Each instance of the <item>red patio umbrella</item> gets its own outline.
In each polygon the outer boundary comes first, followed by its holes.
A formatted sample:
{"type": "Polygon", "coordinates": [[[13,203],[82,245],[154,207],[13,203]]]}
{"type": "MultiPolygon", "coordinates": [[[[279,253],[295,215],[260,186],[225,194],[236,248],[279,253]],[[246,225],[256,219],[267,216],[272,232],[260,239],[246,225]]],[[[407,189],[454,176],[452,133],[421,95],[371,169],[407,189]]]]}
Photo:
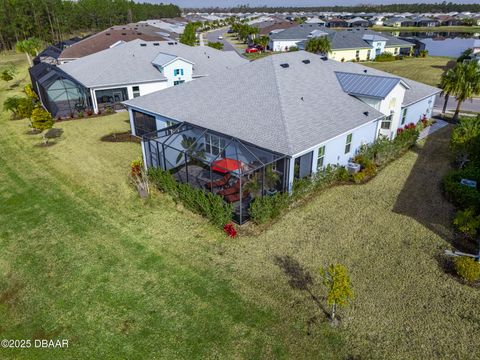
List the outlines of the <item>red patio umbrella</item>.
{"type": "Polygon", "coordinates": [[[212,164],[212,170],[217,172],[224,173],[237,170],[241,168],[243,164],[241,161],[229,158],[225,158],[214,161],[212,164]]]}

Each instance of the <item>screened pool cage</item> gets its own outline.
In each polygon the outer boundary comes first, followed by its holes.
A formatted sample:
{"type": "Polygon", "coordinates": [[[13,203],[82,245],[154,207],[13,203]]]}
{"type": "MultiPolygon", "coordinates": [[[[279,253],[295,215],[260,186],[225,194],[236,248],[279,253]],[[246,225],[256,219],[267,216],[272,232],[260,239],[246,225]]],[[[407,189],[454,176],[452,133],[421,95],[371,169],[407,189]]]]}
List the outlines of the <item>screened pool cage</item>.
{"type": "Polygon", "coordinates": [[[34,90],[35,90],[46,109],[54,116],[66,117],[79,112],[84,112],[92,109],[90,96],[87,89],[65,73],[56,67],[45,63],[41,63],[29,69],[34,90]]]}
{"type": "Polygon", "coordinates": [[[249,207],[252,201],[257,197],[270,196],[286,190],[288,164],[285,156],[244,142],[236,138],[186,123],[181,123],[147,134],[142,137],[147,167],[159,168],[171,172],[177,181],[211,192],[223,197],[224,201],[233,204],[234,211],[233,218],[236,223],[242,224],[250,218],[249,207]]]}

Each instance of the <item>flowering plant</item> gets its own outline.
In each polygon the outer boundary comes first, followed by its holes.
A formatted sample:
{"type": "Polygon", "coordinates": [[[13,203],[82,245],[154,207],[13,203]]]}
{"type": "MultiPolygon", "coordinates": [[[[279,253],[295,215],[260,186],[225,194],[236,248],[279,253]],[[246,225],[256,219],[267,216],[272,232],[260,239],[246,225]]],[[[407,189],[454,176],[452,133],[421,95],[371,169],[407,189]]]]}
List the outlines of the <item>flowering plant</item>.
{"type": "Polygon", "coordinates": [[[224,226],[224,230],[227,235],[228,236],[234,238],[237,236],[237,232],[233,224],[232,223],[228,223],[224,226]]]}

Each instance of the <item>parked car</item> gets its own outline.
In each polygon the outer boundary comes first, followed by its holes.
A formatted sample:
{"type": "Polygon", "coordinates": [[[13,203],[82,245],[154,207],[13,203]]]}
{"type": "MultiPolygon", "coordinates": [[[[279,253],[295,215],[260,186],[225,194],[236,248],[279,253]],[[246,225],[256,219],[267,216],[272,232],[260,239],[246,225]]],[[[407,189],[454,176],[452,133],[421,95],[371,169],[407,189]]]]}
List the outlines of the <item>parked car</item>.
{"type": "Polygon", "coordinates": [[[253,47],[249,47],[244,51],[247,53],[257,53],[259,50],[257,48],[253,47]]]}
{"type": "Polygon", "coordinates": [[[230,29],[226,32],[229,34],[235,33],[234,32],[234,30],[232,29],[230,29]]]}
{"type": "Polygon", "coordinates": [[[258,45],[254,45],[253,47],[260,51],[264,51],[264,49],[262,45],[256,44],[258,45]]]}
{"type": "Polygon", "coordinates": [[[218,40],[223,40],[223,36],[218,36],[218,40]]]}

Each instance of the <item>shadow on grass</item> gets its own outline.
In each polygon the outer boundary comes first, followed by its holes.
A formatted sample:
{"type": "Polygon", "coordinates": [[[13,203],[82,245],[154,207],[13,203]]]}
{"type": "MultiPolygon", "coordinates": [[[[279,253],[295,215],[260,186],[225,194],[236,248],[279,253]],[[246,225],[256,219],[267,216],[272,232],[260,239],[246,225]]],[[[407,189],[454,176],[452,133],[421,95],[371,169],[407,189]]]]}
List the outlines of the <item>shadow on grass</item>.
{"type": "Polygon", "coordinates": [[[415,148],[418,157],[393,207],[394,212],[411,217],[441,237],[457,249],[463,251],[472,251],[471,245],[463,239],[455,236],[452,225],[455,209],[453,205],[444,198],[442,187],[442,180],[447,171],[451,169],[450,162],[449,142],[452,126],[447,126],[427,137],[423,146],[415,148]]]}
{"type": "Polygon", "coordinates": [[[432,68],[440,69],[444,71],[444,72],[454,67],[456,67],[455,66],[457,62],[455,60],[451,60],[446,63],[448,64],[442,65],[431,65],[432,68]]]}
{"type": "MultiPolygon", "coordinates": [[[[313,284],[313,279],[310,273],[305,269],[302,266],[298,261],[287,255],[283,256],[275,256],[274,261],[276,265],[280,267],[287,276],[289,285],[294,289],[298,290],[305,291],[310,295],[310,297],[327,318],[331,315],[329,313],[321,303],[318,297],[314,295],[310,288],[313,284]]],[[[312,322],[311,318],[308,322],[312,322]]]]}

